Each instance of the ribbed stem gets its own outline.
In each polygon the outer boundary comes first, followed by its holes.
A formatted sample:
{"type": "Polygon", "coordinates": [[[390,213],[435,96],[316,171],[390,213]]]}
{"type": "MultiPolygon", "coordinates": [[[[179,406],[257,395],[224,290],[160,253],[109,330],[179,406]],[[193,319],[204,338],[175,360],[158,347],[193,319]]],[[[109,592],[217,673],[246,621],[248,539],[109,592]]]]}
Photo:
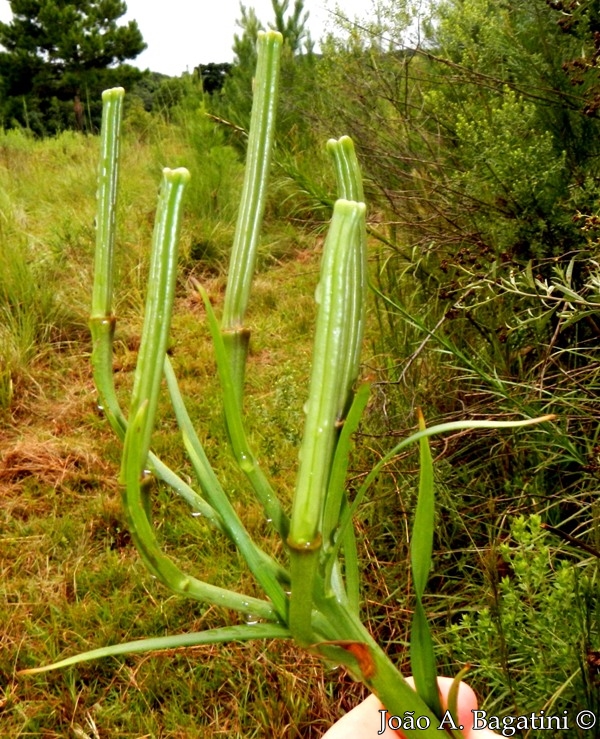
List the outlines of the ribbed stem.
{"type": "Polygon", "coordinates": [[[148,403],[146,422],[143,432],[142,449],[146,458],[150,448],[150,437],[154,424],[171,320],[176,278],[178,247],[182,201],[184,190],[190,178],[189,172],[183,168],[174,170],[164,169],[153,237],[145,315],[131,401],[131,417],[135,416],[143,403],[148,403]]]}
{"type": "Polygon", "coordinates": [[[364,300],[361,290],[363,283],[358,266],[362,261],[357,257],[363,245],[365,204],[338,199],[335,205],[331,226],[325,244],[317,300],[320,304],[316,328],[306,422],[299,455],[300,463],[287,542],[290,553],[292,580],[290,615],[290,630],[301,643],[311,642],[312,594],[322,545],[322,528],[326,496],[340,424],[343,420],[352,384],[359,368],[355,365],[356,347],[362,340],[362,322],[360,315],[364,300]]]}
{"type": "Polygon", "coordinates": [[[241,406],[249,335],[244,326],[245,315],[249,299],[266,200],[268,175],[270,166],[275,126],[279,81],[280,57],[283,39],[280,33],[273,31],[259,32],[257,42],[258,57],[255,80],[255,92],[252,109],[244,182],[229,267],[221,327],[225,336],[236,397],[241,406]]]}

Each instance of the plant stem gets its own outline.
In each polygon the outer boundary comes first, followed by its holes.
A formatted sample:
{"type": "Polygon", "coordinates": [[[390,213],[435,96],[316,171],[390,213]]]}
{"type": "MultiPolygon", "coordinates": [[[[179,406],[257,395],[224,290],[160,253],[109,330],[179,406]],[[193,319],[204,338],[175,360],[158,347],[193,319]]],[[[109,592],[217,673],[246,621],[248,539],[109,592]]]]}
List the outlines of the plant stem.
{"type": "Polygon", "coordinates": [[[118,189],[118,169],[120,150],[120,133],[124,92],[124,88],[118,87],[104,91],[102,95],[103,105],[101,148],[98,175],[98,206],[96,226],[95,279],[93,287],[91,317],[102,319],[110,317],[112,310],[113,273],[115,242],[116,205],[118,189]]]}
{"type": "Polygon", "coordinates": [[[249,299],[266,199],[268,173],[270,167],[278,94],[280,58],[283,37],[277,31],[259,32],[257,42],[258,59],[255,82],[256,91],[253,102],[244,181],[230,262],[221,326],[230,364],[237,401],[241,407],[246,360],[250,333],[244,326],[245,314],[249,299]]]}
{"type": "Polygon", "coordinates": [[[143,459],[147,457],[150,447],[150,440],[157,408],[160,383],[162,379],[175,290],[179,234],[183,193],[191,175],[185,168],[175,170],[163,169],[163,180],[160,194],[154,231],[145,316],[131,400],[131,416],[135,415],[143,403],[148,403],[145,426],[142,441],[143,459]]]}
{"type": "Polygon", "coordinates": [[[438,730],[439,720],[427,705],[407,682],[402,675],[375,641],[357,616],[343,604],[331,597],[316,601],[318,612],[326,619],[332,639],[314,644],[313,648],[331,662],[344,664],[358,680],[362,681],[379,698],[390,714],[402,716],[405,711],[413,711],[415,717],[427,717],[430,727],[416,730],[403,729],[405,736],[423,739],[438,739],[445,735],[438,730]]]}

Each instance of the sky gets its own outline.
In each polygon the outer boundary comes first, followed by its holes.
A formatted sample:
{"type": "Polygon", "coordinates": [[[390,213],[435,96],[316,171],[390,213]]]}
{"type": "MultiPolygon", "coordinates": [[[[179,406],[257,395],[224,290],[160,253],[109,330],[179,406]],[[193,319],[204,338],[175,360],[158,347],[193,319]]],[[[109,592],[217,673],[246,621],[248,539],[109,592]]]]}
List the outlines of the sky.
{"type": "MultiPolygon", "coordinates": [[[[128,11],[123,20],[136,19],[148,48],[132,62],[136,66],[176,77],[202,63],[232,61],[233,55],[231,49],[234,35],[237,31],[236,20],[240,17],[239,0],[146,0],[127,0],[128,11]]],[[[304,0],[305,10],[309,11],[309,26],[313,40],[317,41],[332,24],[333,17],[328,10],[335,10],[337,0],[304,0]]],[[[339,3],[347,17],[366,17],[371,9],[371,0],[344,0],[339,3]]],[[[243,0],[246,7],[253,7],[265,26],[273,17],[271,0],[243,0]]],[[[11,17],[9,0],[0,0],[0,21],[9,21],[11,17]]],[[[291,8],[294,0],[289,0],[291,8]]]]}

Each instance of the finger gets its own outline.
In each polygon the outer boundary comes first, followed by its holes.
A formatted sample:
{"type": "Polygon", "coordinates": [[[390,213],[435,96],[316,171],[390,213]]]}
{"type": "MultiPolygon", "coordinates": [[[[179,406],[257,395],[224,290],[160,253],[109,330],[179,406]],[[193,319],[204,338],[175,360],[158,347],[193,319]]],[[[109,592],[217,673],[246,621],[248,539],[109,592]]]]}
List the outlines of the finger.
{"type": "MultiPolygon", "coordinates": [[[[386,710],[383,705],[375,695],[370,695],[368,698],[344,716],[324,735],[323,739],[377,739],[381,737],[381,730],[385,728],[385,733],[383,737],[407,739],[401,730],[386,729],[382,724],[382,712],[386,710]]],[[[465,739],[490,739],[499,735],[487,729],[476,730],[472,729],[473,721],[473,711],[477,709],[478,703],[474,692],[466,683],[461,682],[459,687],[457,703],[458,714],[457,719],[459,725],[463,726],[465,739]]],[[[443,707],[446,711],[448,695],[453,682],[453,678],[439,677],[438,684],[443,707]]],[[[414,680],[410,677],[406,679],[414,688],[414,680]]]]}
{"type": "MultiPolygon", "coordinates": [[[[383,708],[378,698],[372,694],[366,699],[336,722],[321,739],[380,739],[379,731],[381,724],[380,713],[377,712],[383,708]]],[[[398,733],[390,732],[390,739],[398,733]]]]}
{"type": "MultiPolygon", "coordinates": [[[[465,739],[486,739],[499,736],[495,733],[488,729],[481,729],[477,730],[473,729],[473,711],[477,710],[478,706],[477,698],[472,688],[464,682],[460,682],[457,699],[457,716],[458,726],[462,728],[465,739]]],[[[437,679],[440,696],[443,709],[447,711],[448,705],[448,696],[455,679],[448,677],[438,677],[437,679]]],[[[414,681],[412,677],[408,677],[407,680],[414,688],[414,681]]],[[[402,732],[397,732],[401,736],[402,732]]]]}

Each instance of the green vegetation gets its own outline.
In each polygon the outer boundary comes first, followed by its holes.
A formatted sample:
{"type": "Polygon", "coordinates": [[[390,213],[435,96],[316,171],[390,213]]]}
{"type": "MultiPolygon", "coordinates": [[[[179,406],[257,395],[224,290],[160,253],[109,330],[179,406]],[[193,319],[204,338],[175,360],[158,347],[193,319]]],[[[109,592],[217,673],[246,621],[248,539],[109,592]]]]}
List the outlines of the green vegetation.
{"type": "MultiPolygon", "coordinates": [[[[416,454],[405,448],[384,456],[417,426],[417,407],[432,423],[531,417],[554,412],[558,418],[533,430],[459,429],[432,443],[438,503],[430,579],[422,597],[441,671],[454,675],[467,661],[485,709],[504,715],[543,710],[557,714],[599,709],[600,613],[598,603],[598,312],[599,298],[597,59],[598,12],[593,3],[496,2],[440,3],[426,44],[413,53],[397,45],[410,18],[399,11],[378,14],[379,26],[352,27],[344,41],[330,42],[324,58],[292,57],[285,63],[281,122],[247,322],[251,328],[245,408],[249,440],[278,489],[290,500],[302,428],[321,236],[335,189],[321,142],[337,133],[352,134],[365,176],[370,275],[375,297],[367,322],[365,372],[376,383],[350,459],[348,497],[354,501],[375,461],[386,460],[356,515],[358,559],[367,574],[361,593],[362,614],[374,637],[405,673],[410,670],[407,647],[420,575],[410,576],[410,530],[416,504],[416,454]]],[[[318,736],[358,692],[341,672],[324,668],[286,643],[211,646],[83,664],[65,672],[17,678],[16,671],[97,647],[140,638],[229,626],[236,617],[171,596],[143,570],[129,537],[116,483],[120,453],[96,407],[88,360],[91,344],[85,328],[91,279],[97,140],[67,133],[43,142],[13,130],[0,140],[1,245],[5,270],[0,278],[2,319],[0,363],[3,450],[0,463],[3,648],[0,735],[210,736],[229,731],[234,736],[318,736]]],[[[202,280],[218,312],[243,175],[244,116],[226,115],[236,104],[225,88],[204,96],[192,79],[168,81],[174,96],[151,113],[133,104],[125,114],[116,266],[115,384],[122,403],[131,390],[140,332],[156,186],[163,166],[187,166],[192,175],[183,224],[169,354],[195,427],[233,505],[261,546],[277,557],[263,516],[228,456],[208,331],[191,278],[202,280]]],[[[219,586],[258,595],[225,539],[205,547],[208,524],[160,486],[154,495],[153,515],[166,550],[186,569],[219,586]]],[[[183,476],[190,474],[177,443],[176,422],[161,399],[153,446],[183,476]]],[[[575,726],[554,736],[579,736],[575,726]]]]}
{"type": "MultiPolygon", "coordinates": [[[[146,574],[126,527],[117,481],[120,451],[97,404],[89,363],[90,342],[86,328],[91,277],[97,141],[69,135],[79,145],[70,192],[88,193],[75,201],[47,184],[62,187],[63,172],[58,173],[48,144],[29,141],[19,155],[52,201],[51,206],[27,198],[27,190],[13,195],[12,206],[28,212],[27,232],[38,248],[37,257],[52,265],[53,225],[62,201],[71,205],[63,214],[77,232],[76,212],[88,226],[87,241],[74,247],[85,253],[86,271],[74,264],[71,272],[57,269],[53,285],[63,284],[81,324],[68,345],[52,344],[25,366],[28,375],[14,384],[12,404],[3,417],[2,490],[2,688],[0,734],[15,736],[48,732],[58,736],[80,731],[94,737],[93,722],[103,731],[117,736],[180,736],[184,733],[229,731],[234,737],[261,736],[266,725],[281,733],[322,732],[332,720],[337,705],[328,671],[286,643],[213,647],[200,658],[196,650],[126,660],[130,667],[121,676],[112,659],[96,669],[15,680],[14,669],[49,662],[62,654],[150,635],[172,634],[227,625],[235,618],[200,605],[166,597],[164,587],[146,574]],[[174,667],[173,677],[165,679],[165,666],[174,667]]],[[[297,356],[310,356],[310,333],[315,311],[312,298],[318,277],[318,253],[299,247],[307,237],[291,239],[275,225],[264,237],[279,247],[284,238],[289,257],[274,267],[269,259],[270,271],[257,277],[248,319],[255,336],[249,355],[251,383],[247,391],[247,422],[252,443],[280,489],[290,491],[295,470],[308,368],[297,356]]],[[[228,454],[220,407],[213,402],[219,390],[204,312],[188,278],[200,278],[217,306],[222,305],[224,282],[218,262],[199,261],[189,254],[201,226],[195,217],[184,224],[170,356],[192,416],[198,423],[208,455],[224,472],[223,484],[255,537],[266,540],[267,528],[262,511],[252,502],[228,454]],[[183,350],[186,344],[195,347],[193,355],[183,350]]],[[[126,253],[117,259],[119,278],[115,287],[120,319],[115,339],[116,384],[122,398],[129,394],[139,340],[140,292],[147,276],[147,246],[151,237],[154,188],[166,149],[179,148],[181,159],[194,168],[193,152],[184,152],[181,129],[172,128],[170,140],[162,140],[162,152],[131,137],[124,141],[122,195],[132,203],[120,208],[119,242],[126,253]]],[[[180,562],[222,587],[253,589],[251,580],[239,572],[228,543],[199,544],[208,533],[204,520],[190,515],[164,490],[154,501],[154,512],[168,549],[188,542],[177,554],[180,562]]],[[[183,465],[175,424],[166,415],[155,437],[156,452],[183,465]]],[[[55,143],[61,166],[73,155],[60,139],[55,143]]]]}
{"type": "Polygon", "coordinates": [[[98,131],[99,117],[98,99],[102,90],[117,83],[129,86],[142,77],[142,72],[122,63],[139,55],[146,47],[136,21],[120,26],[117,22],[126,11],[126,4],[120,0],[79,0],[72,2],[57,0],[9,0],[13,17],[10,23],[0,23],[0,40],[3,50],[0,54],[0,118],[3,127],[22,126],[38,134],[53,134],[67,128],[98,131]]]}

